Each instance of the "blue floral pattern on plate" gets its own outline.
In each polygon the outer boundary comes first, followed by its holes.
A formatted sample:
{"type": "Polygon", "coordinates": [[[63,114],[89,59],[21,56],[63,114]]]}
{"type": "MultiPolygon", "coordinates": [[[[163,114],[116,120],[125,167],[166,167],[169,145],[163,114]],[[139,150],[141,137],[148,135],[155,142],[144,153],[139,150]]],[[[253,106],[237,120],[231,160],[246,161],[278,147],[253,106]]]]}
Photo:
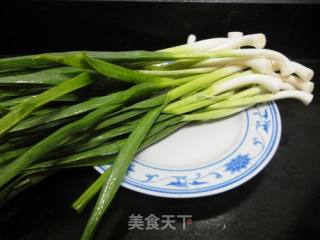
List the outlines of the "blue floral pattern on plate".
{"type": "Polygon", "coordinates": [[[249,154],[243,154],[245,155],[240,154],[239,155],[229,161],[226,165],[226,171],[230,171],[232,173],[241,171],[241,170],[246,168],[249,163],[250,159],[250,158],[249,154]]]}

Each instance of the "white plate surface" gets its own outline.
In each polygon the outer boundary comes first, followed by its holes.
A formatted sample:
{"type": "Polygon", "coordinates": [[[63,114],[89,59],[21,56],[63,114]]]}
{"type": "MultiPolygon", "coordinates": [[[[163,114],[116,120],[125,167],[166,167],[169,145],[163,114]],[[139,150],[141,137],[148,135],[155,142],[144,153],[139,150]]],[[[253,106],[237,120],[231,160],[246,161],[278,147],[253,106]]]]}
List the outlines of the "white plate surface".
{"type": "MultiPolygon", "coordinates": [[[[258,106],[226,119],[205,123],[192,125],[185,127],[158,143],[138,154],[130,166],[127,174],[122,184],[126,188],[143,193],[156,196],[175,198],[201,197],[220,193],[239,186],[253,177],[265,167],[276,151],[281,135],[281,122],[279,112],[275,102],[258,106]]],[[[99,172],[103,172],[108,166],[96,167],[99,172]]]]}

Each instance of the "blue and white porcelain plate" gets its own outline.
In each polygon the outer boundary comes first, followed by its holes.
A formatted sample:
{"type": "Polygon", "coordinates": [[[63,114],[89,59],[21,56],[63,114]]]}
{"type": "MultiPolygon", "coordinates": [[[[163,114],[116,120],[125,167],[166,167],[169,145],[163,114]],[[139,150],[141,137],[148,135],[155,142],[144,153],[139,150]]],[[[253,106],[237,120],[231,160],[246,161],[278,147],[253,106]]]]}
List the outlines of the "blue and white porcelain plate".
{"type": "MultiPolygon", "coordinates": [[[[257,106],[231,117],[212,122],[192,125],[185,127],[163,140],[139,153],[130,166],[122,185],[123,187],[146,194],[157,196],[175,198],[183,198],[207,196],[223,192],[241,185],[259,173],[270,161],[278,146],[281,134],[281,122],[279,112],[275,102],[257,106]]],[[[96,167],[99,172],[103,172],[108,166],[96,167]]]]}

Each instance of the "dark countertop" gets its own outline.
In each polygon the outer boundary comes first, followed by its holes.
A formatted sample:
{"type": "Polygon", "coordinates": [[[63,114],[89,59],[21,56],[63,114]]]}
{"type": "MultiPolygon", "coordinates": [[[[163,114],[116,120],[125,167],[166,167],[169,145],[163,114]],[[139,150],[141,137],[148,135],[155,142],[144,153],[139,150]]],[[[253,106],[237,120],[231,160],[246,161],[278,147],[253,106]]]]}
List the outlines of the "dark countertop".
{"type": "MultiPolygon", "coordinates": [[[[121,11],[119,6],[103,5],[98,6],[76,5],[76,12],[68,12],[70,5],[50,5],[28,6],[16,10],[13,4],[0,9],[0,19],[3,25],[0,54],[16,54],[34,51],[48,51],[68,49],[74,40],[76,49],[86,45],[98,49],[102,49],[102,37],[113,49],[129,48],[138,48],[144,44],[150,49],[159,48],[176,40],[197,29],[202,37],[215,36],[215,29],[219,34],[229,31],[232,25],[247,32],[255,32],[259,29],[268,34],[270,41],[269,47],[283,52],[293,58],[306,59],[299,61],[314,69],[316,73],[314,80],[316,84],[315,99],[308,108],[293,100],[286,100],[278,103],[282,120],[282,135],[279,147],[270,164],[258,175],[240,187],[218,195],[194,199],[184,199],[178,200],[152,197],[121,188],[118,193],[99,228],[96,239],[124,240],[143,239],[180,239],[259,240],[320,239],[320,146],[319,142],[320,130],[320,73],[319,48],[315,44],[320,43],[319,38],[311,31],[316,31],[315,24],[319,14],[319,7],[293,6],[259,6],[243,5],[237,11],[234,5],[176,6],[177,12],[168,12],[166,23],[175,20],[172,25],[172,37],[160,37],[164,33],[150,34],[150,25],[140,28],[147,23],[127,9],[121,10],[128,14],[128,20],[117,18],[116,10],[121,11]],[[159,217],[165,214],[191,214],[193,222],[183,231],[179,222],[176,230],[128,230],[128,221],[131,214],[147,216],[152,213],[159,217]],[[82,35],[73,31],[68,35],[67,30],[71,25],[67,13],[74,17],[75,22],[81,23],[80,13],[87,13],[87,19],[103,12],[102,8],[111,13],[112,17],[106,15],[106,23],[110,20],[117,26],[124,26],[119,23],[127,22],[126,31],[119,29],[118,40],[122,39],[116,47],[115,27],[111,30],[91,19],[90,25],[98,32],[94,39],[86,37],[76,40],[82,35]],[[213,23],[212,30],[193,22],[200,17],[197,13],[202,13],[202,21],[210,19],[213,23]],[[125,38],[137,30],[139,35],[145,34],[146,38],[139,41],[125,38]],[[179,18],[179,14],[186,17],[190,13],[196,14],[188,16],[191,27],[179,18]],[[224,14],[229,17],[222,19],[221,26],[216,21],[224,14]],[[101,33],[101,29],[111,35],[110,39],[101,33]],[[269,17],[271,22],[278,21],[278,24],[270,26],[269,17]],[[60,15],[57,22],[51,17],[60,15]],[[13,17],[11,22],[4,22],[9,17],[13,17]],[[66,21],[66,25],[61,25],[59,30],[59,23],[66,21]],[[33,21],[30,16],[36,16],[33,21]],[[60,41],[64,37],[66,42],[60,41]],[[72,34],[78,37],[73,39],[72,34]]],[[[0,240],[78,239],[88,219],[92,205],[81,215],[77,215],[69,206],[72,202],[98,175],[92,168],[64,170],[25,192],[0,209],[0,240]]],[[[153,20],[160,15],[153,5],[144,17],[153,20]]],[[[147,6],[131,6],[134,11],[147,9],[147,6]]],[[[162,6],[163,11],[170,9],[162,6]]],[[[158,22],[157,27],[163,26],[158,22]]]]}

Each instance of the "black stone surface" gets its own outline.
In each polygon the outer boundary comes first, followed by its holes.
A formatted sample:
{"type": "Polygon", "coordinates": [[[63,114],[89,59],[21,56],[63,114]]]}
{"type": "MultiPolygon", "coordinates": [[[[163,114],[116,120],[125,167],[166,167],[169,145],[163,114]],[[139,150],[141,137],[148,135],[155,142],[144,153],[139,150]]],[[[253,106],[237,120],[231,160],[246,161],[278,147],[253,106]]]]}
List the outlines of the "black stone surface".
{"type": "MultiPolygon", "coordinates": [[[[179,200],[151,197],[121,188],[104,218],[96,235],[96,239],[103,240],[163,239],[258,240],[320,239],[320,100],[320,75],[320,38],[317,33],[318,29],[320,9],[318,5],[224,4],[115,3],[43,3],[18,5],[10,4],[0,4],[1,35],[0,40],[0,55],[7,55],[80,49],[104,50],[155,49],[184,42],[188,33],[195,33],[201,38],[223,35],[232,30],[240,30],[246,33],[263,32],[268,36],[268,47],[282,52],[291,58],[296,59],[315,70],[316,91],[313,103],[308,108],[293,100],[278,102],[282,120],[282,136],[279,148],[269,165],[259,174],[247,183],[235,189],[218,195],[194,199],[183,199],[179,200]],[[128,218],[130,214],[155,215],[159,217],[164,214],[191,214],[193,222],[185,230],[181,230],[181,223],[177,224],[177,230],[132,230],[128,231],[128,218]]],[[[72,202],[98,175],[95,171],[89,168],[62,171],[22,194],[0,209],[0,240],[8,240],[79,239],[81,233],[89,216],[92,205],[79,217],[69,206],[72,202]]]]}

